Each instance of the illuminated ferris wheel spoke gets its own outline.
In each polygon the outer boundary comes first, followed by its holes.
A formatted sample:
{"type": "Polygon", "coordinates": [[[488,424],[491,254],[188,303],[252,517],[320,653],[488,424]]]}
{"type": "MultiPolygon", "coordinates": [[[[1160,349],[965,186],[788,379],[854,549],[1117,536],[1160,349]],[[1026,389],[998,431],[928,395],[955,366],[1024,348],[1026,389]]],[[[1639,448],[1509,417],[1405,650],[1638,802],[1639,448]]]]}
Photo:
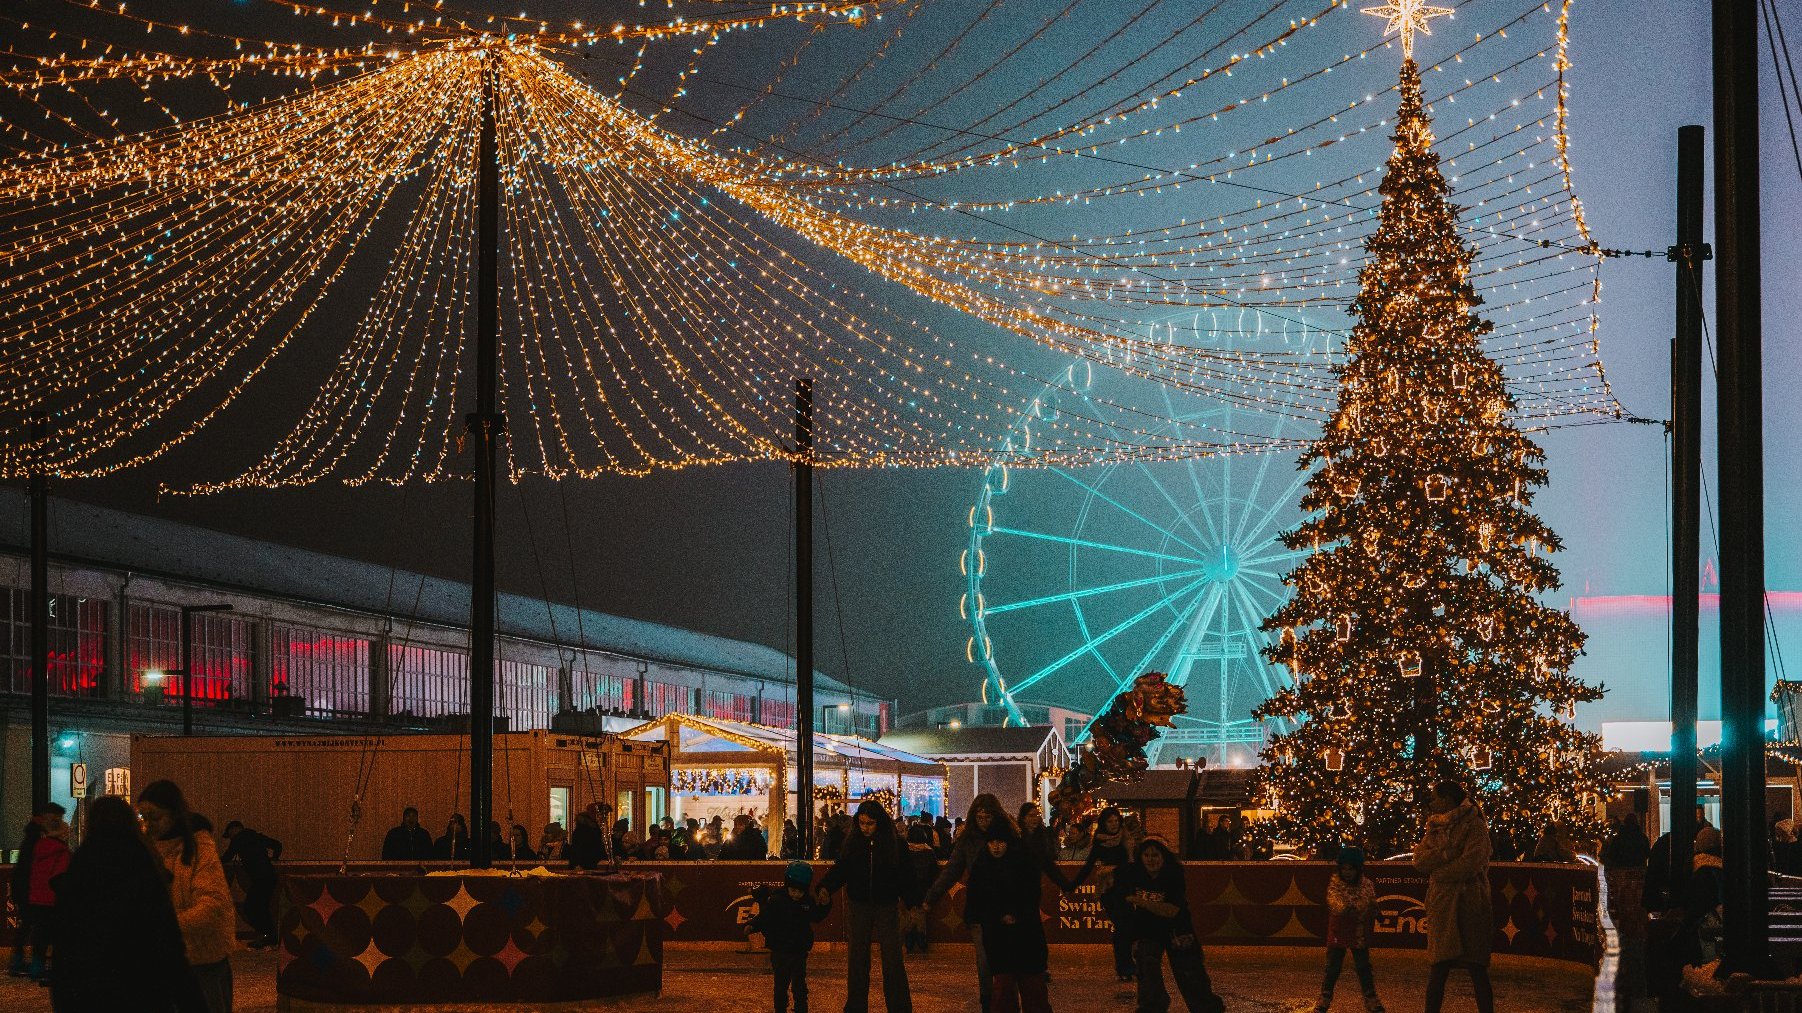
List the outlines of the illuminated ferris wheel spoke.
{"type": "Polygon", "coordinates": [[[1207,538],[1195,524],[1188,510],[1178,502],[1156,475],[1157,468],[1146,468],[1143,472],[1146,479],[1179,519],[1181,523],[1191,531],[1197,541],[1207,542],[1207,538]]]}
{"type": "MultiPolygon", "coordinates": [[[[1234,543],[1244,545],[1249,541],[1257,538],[1261,532],[1259,530],[1247,531],[1246,526],[1253,513],[1248,501],[1247,509],[1243,510],[1234,537],[1234,543]]],[[[1277,455],[1266,453],[1258,455],[1259,463],[1252,484],[1253,490],[1261,489],[1271,463],[1277,455]]],[[[1289,502],[1285,497],[1274,501],[1279,504],[1289,502]]],[[[1267,518],[1276,507],[1273,507],[1264,514],[1267,518]]]]}
{"type": "Polygon", "coordinates": [[[1205,492],[1196,469],[1196,462],[1191,459],[1184,462],[1195,496],[1195,502],[1192,509],[1200,514],[1208,529],[1207,541],[1217,544],[1221,541],[1220,526],[1216,524],[1212,510],[1209,504],[1209,498],[1205,492]]]}
{"type": "MultiPolygon", "coordinates": [[[[1244,564],[1259,566],[1285,562],[1302,558],[1311,554],[1312,550],[1308,549],[1286,549],[1282,551],[1265,555],[1260,555],[1246,560],[1244,564]]],[[[1273,540],[1270,544],[1280,544],[1273,540]]]]}
{"type": "Polygon", "coordinates": [[[1077,478],[1064,469],[1052,467],[1051,472],[1075,484],[1096,498],[1112,506],[1167,538],[1194,552],[1198,555],[1205,555],[1204,550],[1175,534],[1170,530],[1160,525],[1103,492],[1097,487],[1077,478]]]}
{"type": "Polygon", "coordinates": [[[1096,587],[1067,592],[1003,605],[983,605],[984,614],[993,615],[1050,604],[1075,600],[1206,574],[1206,568],[1194,568],[1096,587]]]}
{"type": "Polygon", "coordinates": [[[989,533],[1047,541],[1069,545],[1172,561],[1192,566],[1204,565],[1204,560],[1150,550],[1046,533],[996,526],[989,533]]]}
{"type": "Polygon", "coordinates": [[[1269,506],[1264,512],[1246,540],[1262,539],[1270,531],[1272,523],[1285,508],[1291,507],[1296,502],[1301,489],[1311,475],[1311,471],[1299,471],[1280,495],[1272,499],[1269,506]]]}
{"type": "Polygon", "coordinates": [[[1208,578],[1202,577],[1190,582],[1176,592],[1149,606],[1032,675],[1011,686],[1010,691],[1015,694],[1022,693],[1086,654],[1117,637],[1167,607],[1171,601],[1202,585],[1208,578]]]}

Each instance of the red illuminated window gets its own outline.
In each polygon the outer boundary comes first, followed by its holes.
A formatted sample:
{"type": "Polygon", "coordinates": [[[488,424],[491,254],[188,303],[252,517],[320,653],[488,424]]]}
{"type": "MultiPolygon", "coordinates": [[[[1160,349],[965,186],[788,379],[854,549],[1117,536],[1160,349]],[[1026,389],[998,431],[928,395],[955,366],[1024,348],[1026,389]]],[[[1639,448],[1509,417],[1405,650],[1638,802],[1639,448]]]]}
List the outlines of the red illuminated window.
{"type": "Polygon", "coordinates": [[[304,626],[277,624],[270,628],[270,692],[272,696],[292,695],[304,700],[304,713],[322,717],[366,715],[369,709],[370,645],[367,639],[304,626]]]}
{"type": "MultiPolygon", "coordinates": [[[[191,616],[191,658],[194,700],[204,705],[249,699],[251,659],[249,622],[222,614],[200,614],[191,616]]],[[[178,673],[181,667],[180,610],[175,607],[134,601],[128,608],[129,631],[126,688],[129,693],[141,693],[147,672],[167,676],[160,680],[164,694],[173,697],[182,694],[182,681],[178,673]]]]}
{"type": "MultiPolygon", "coordinates": [[[[105,602],[66,595],[52,595],[50,599],[48,636],[50,694],[61,696],[94,696],[101,692],[106,650],[107,620],[105,602]]],[[[0,589],[0,603],[6,608],[0,622],[0,684],[16,693],[29,693],[32,674],[30,593],[23,589],[0,589]]]]}

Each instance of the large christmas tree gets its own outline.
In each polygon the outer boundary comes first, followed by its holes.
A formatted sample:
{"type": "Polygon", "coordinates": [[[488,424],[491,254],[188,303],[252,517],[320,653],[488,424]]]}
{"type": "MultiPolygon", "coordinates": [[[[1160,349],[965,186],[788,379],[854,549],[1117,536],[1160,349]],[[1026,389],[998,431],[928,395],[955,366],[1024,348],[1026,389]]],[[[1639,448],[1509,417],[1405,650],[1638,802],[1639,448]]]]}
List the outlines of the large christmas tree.
{"type": "Polygon", "coordinates": [[[1265,625],[1277,637],[1267,656],[1293,672],[1293,686],[1273,697],[1258,714],[1299,722],[1265,749],[1261,786],[1276,811],[1275,836],[1310,845],[1346,837],[1381,847],[1411,843],[1432,781],[1451,775],[1469,783],[1492,824],[1537,833],[1551,820],[1588,830],[1599,785],[1591,764],[1595,740],[1568,723],[1576,703],[1600,698],[1601,690],[1568,674],[1585,638],[1567,614],[1541,604],[1537,597],[1560,584],[1549,554],[1561,547],[1558,538],[1530,509],[1535,488],[1546,483],[1542,452],[1514,423],[1505,376],[1481,345],[1492,325],[1475,312],[1481,302],[1469,280],[1474,251],[1460,239],[1423,104],[1419,71],[1410,55],[1401,70],[1399,119],[1381,193],[1380,223],[1367,248],[1334,414],[1299,466],[1314,469],[1301,503],[1309,518],[1284,538],[1291,548],[1313,550],[1286,579],[1295,594],[1265,625]]]}

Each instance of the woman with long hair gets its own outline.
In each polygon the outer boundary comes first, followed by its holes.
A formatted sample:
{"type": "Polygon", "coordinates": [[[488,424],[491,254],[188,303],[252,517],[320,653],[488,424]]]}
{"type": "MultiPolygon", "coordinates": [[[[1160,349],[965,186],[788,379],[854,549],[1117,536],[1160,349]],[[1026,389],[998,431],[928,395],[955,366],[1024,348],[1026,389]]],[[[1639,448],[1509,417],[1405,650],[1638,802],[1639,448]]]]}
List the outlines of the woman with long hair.
{"type": "Polygon", "coordinates": [[[171,876],[169,888],[189,964],[199,984],[209,1013],[229,1013],[232,1007],[232,977],[229,956],[235,946],[236,910],[212,834],[196,827],[196,819],[179,787],[170,780],[153,781],[139,795],[137,809],[146,829],[171,876]]]}
{"type": "Polygon", "coordinates": [[[108,1013],[126,1009],[157,1013],[200,1013],[208,1009],[185,953],[183,934],[171,897],[169,870],[143,834],[129,804],[115,795],[95,799],[88,808],[82,843],[72,856],[68,870],[55,881],[59,899],[53,919],[53,944],[57,955],[50,974],[52,1008],[61,1013],[108,1013]]]}
{"type": "Polygon", "coordinates": [[[906,860],[891,817],[880,803],[866,799],[858,805],[853,826],[833,865],[820,884],[816,895],[820,903],[827,903],[831,892],[844,887],[849,940],[847,994],[844,1013],[867,1013],[870,978],[870,949],[873,939],[881,951],[885,1007],[889,1013],[911,1013],[911,1001],[899,927],[899,904],[912,890],[910,865],[906,860]]]}
{"type": "Polygon", "coordinates": [[[1084,869],[1095,871],[1102,906],[1113,924],[1111,940],[1117,977],[1120,982],[1132,981],[1135,975],[1132,939],[1126,925],[1132,912],[1117,881],[1117,871],[1131,864],[1139,844],[1118,808],[1110,807],[1102,811],[1096,821],[1091,835],[1089,852],[1084,869]]]}

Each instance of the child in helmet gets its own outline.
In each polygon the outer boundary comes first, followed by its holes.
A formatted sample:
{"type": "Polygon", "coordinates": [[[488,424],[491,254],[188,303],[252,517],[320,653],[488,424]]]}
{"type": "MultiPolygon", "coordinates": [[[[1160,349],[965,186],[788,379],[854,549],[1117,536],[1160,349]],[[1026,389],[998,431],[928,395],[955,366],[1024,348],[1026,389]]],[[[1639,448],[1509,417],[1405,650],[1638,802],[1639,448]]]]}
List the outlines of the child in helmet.
{"type": "Polygon", "coordinates": [[[1339,851],[1337,871],[1329,882],[1327,896],[1329,919],[1326,939],[1327,957],[1320,998],[1315,1008],[1316,1013],[1326,1013],[1330,1006],[1335,985],[1341,973],[1347,949],[1351,951],[1355,972],[1361,988],[1365,1010],[1369,1013],[1383,1013],[1384,1008],[1377,996],[1369,953],[1370,936],[1374,920],[1375,891],[1373,883],[1364,874],[1365,856],[1360,848],[1347,847],[1339,851]]]}
{"type": "Polygon", "coordinates": [[[811,891],[814,870],[806,862],[794,861],[786,867],[782,889],[765,888],[757,891],[758,912],[747,925],[747,931],[762,934],[770,954],[774,981],[774,1013],[787,1013],[789,996],[792,991],[794,1013],[807,1013],[806,960],[814,941],[813,925],[825,919],[829,911],[829,902],[818,900],[811,891]]]}

